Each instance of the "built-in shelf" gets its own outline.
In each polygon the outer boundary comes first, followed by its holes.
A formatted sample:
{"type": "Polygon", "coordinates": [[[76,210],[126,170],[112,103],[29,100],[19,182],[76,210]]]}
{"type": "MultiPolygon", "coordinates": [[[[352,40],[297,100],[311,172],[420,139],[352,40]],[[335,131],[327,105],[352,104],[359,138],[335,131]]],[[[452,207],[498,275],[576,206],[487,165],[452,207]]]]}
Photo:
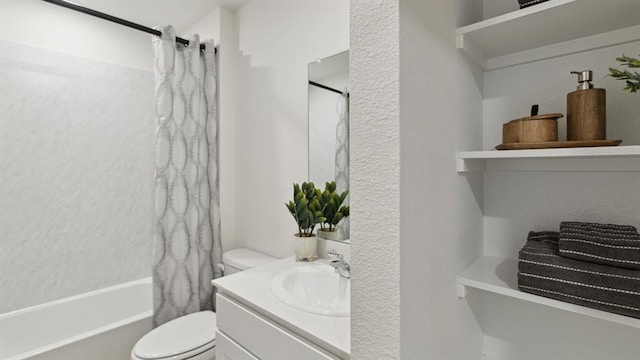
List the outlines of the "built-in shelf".
{"type": "Polygon", "coordinates": [[[640,319],[615,314],[578,305],[573,304],[519,291],[517,285],[517,261],[512,259],[507,259],[496,257],[484,256],[473,264],[461,274],[458,277],[458,295],[464,298],[467,294],[466,287],[474,288],[493,293],[499,294],[521,300],[539,304],[563,310],[634,327],[640,329],[640,319]]]}
{"type": "Polygon", "coordinates": [[[469,151],[457,153],[457,171],[461,172],[494,170],[495,171],[619,171],[635,172],[640,171],[640,145],[632,146],[613,146],[545,149],[512,150],[469,151]]]}
{"type": "Polygon", "coordinates": [[[577,52],[636,40],[640,38],[638,31],[640,7],[640,0],[617,0],[603,12],[603,0],[550,0],[540,4],[465,26],[457,29],[457,47],[465,50],[488,70],[577,52]]]}

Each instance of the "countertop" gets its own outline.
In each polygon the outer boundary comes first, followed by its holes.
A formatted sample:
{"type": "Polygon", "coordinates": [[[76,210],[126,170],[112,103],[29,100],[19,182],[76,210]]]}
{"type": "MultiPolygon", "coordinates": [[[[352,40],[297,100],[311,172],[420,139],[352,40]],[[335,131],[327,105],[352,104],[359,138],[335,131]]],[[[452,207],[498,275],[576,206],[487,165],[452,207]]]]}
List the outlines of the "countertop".
{"type": "MultiPolygon", "coordinates": [[[[271,294],[270,285],[273,276],[284,270],[297,266],[308,266],[310,262],[296,262],[293,256],[231,275],[212,280],[212,284],[217,287],[219,292],[230,297],[266,317],[272,321],[288,329],[344,359],[349,359],[350,349],[350,317],[341,317],[317,315],[299,310],[284,303],[271,294]]],[[[313,263],[327,263],[331,260],[319,259],[313,263]]]]}

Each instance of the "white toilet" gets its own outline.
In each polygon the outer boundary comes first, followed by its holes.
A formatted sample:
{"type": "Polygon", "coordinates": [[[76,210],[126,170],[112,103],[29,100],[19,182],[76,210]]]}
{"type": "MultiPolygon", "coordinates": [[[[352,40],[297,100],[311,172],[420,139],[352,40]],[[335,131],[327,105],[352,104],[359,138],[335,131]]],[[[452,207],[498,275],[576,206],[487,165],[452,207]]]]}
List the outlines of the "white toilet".
{"type": "MultiPolygon", "coordinates": [[[[202,311],[184,316],[166,323],[149,332],[138,341],[131,352],[131,360],[215,360],[216,320],[216,314],[211,311],[202,311]]],[[[224,253],[222,258],[224,275],[229,275],[277,260],[278,259],[244,248],[239,248],[224,253]]]]}

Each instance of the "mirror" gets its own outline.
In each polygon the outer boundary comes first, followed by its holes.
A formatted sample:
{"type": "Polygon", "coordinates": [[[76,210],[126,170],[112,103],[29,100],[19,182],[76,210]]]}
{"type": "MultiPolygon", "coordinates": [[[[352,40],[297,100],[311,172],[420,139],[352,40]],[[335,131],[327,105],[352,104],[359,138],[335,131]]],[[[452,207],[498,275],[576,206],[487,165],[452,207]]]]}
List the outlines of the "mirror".
{"type": "MultiPolygon", "coordinates": [[[[309,129],[308,154],[309,170],[308,177],[317,187],[324,189],[325,183],[329,181],[336,181],[336,190],[339,194],[349,188],[349,113],[348,108],[349,52],[346,51],[321,59],[309,64],[308,71],[309,84],[308,89],[308,113],[309,129]]],[[[349,218],[347,217],[338,224],[338,231],[330,234],[322,231],[318,231],[318,237],[331,240],[348,241],[349,237],[349,218]]],[[[349,196],[343,205],[349,205],[349,196]]]]}

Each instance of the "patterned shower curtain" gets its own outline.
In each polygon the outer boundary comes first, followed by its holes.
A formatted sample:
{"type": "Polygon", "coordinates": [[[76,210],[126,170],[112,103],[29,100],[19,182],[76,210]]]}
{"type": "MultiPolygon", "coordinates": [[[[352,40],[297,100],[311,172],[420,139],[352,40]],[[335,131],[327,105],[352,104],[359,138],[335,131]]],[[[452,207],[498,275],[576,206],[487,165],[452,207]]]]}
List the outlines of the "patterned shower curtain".
{"type": "Polygon", "coordinates": [[[221,260],[218,172],[218,123],[216,97],[215,50],[212,42],[207,41],[205,51],[200,52],[198,35],[191,36],[189,46],[176,43],[174,30],[170,25],[159,29],[163,35],[153,39],[156,107],[156,228],[153,252],[153,275],[154,327],[178,317],[202,310],[214,310],[214,289],[209,281],[222,275],[217,267],[221,260]]]}
{"type": "MultiPolygon", "coordinates": [[[[339,193],[349,189],[349,168],[350,164],[349,155],[349,101],[348,92],[346,91],[338,97],[338,122],[336,126],[336,142],[335,167],[336,191],[339,193]]],[[[341,221],[338,227],[344,239],[350,239],[350,227],[349,216],[341,221]]],[[[348,206],[350,196],[347,196],[344,205],[348,206]]]]}

